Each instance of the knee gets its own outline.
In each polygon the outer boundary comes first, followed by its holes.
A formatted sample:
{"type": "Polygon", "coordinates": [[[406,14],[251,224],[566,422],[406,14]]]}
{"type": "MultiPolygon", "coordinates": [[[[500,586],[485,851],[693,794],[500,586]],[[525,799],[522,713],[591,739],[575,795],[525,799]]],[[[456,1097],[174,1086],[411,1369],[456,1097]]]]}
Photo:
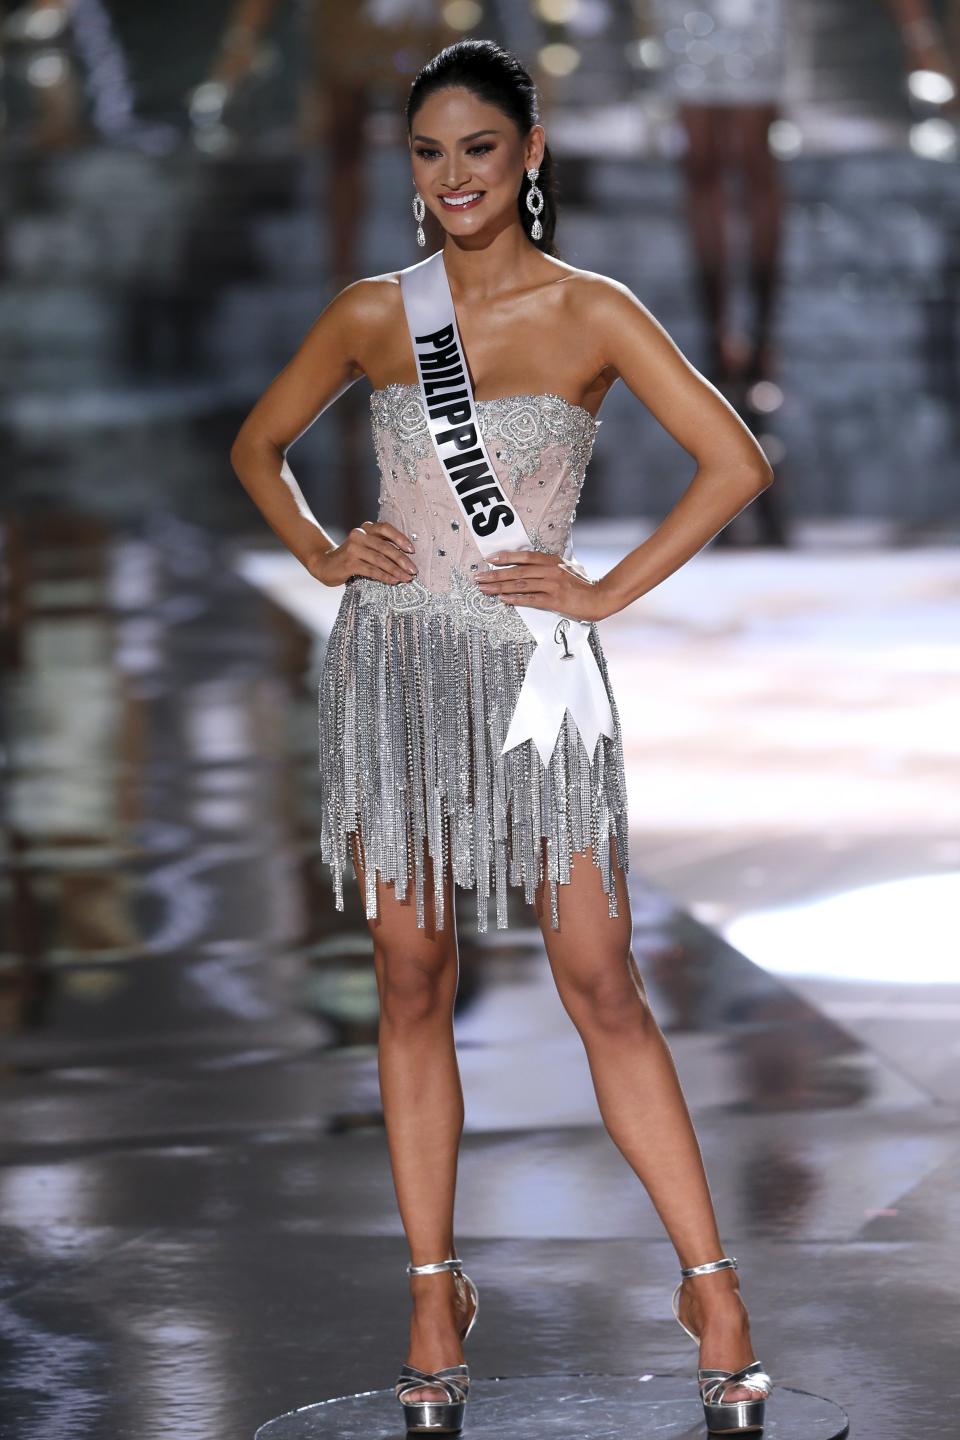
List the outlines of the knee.
{"type": "Polygon", "coordinates": [[[619,966],[607,966],[577,978],[567,986],[564,998],[566,1007],[578,1029],[610,1034],[631,1035],[641,1037],[655,1024],[642,982],[632,963],[619,966]]]}
{"type": "Polygon", "coordinates": [[[441,1017],[449,1020],[452,1015],[455,981],[451,983],[450,965],[436,957],[411,955],[393,956],[381,952],[377,958],[377,973],[381,1020],[390,1025],[406,1027],[441,1017]]]}

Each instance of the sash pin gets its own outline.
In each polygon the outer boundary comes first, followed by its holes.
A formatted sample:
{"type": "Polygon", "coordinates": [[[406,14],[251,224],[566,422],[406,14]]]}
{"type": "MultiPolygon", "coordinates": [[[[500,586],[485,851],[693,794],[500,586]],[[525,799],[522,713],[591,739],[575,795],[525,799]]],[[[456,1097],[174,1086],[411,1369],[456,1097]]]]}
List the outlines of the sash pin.
{"type": "Polygon", "coordinates": [[[560,620],[555,628],[554,635],[555,642],[563,644],[564,653],[561,659],[574,659],[575,657],[568,647],[566,636],[566,632],[569,627],[569,620],[565,617],[560,620]],[[558,630],[560,633],[560,639],[558,642],[557,635],[558,630]]]}

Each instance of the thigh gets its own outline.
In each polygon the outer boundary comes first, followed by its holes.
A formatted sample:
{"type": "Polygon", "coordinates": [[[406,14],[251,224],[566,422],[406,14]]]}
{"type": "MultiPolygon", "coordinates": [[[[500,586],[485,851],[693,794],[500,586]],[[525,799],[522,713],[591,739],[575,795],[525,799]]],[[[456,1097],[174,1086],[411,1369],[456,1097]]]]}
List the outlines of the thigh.
{"type": "Polygon", "coordinates": [[[762,177],[778,167],[778,162],[770,147],[769,136],[771,126],[778,114],[778,105],[772,103],[737,106],[731,106],[728,121],[731,146],[740,167],[750,176],[762,177]]]}
{"type": "Polygon", "coordinates": [[[594,861],[590,847],[572,857],[570,883],[558,885],[558,930],[552,927],[549,885],[546,875],[546,845],[544,841],[544,878],[536,892],[534,906],[552,971],[561,996],[622,988],[625,995],[632,989],[644,993],[642,980],[632,952],[633,921],[626,877],[617,857],[615,837],[610,837],[618,915],[610,917],[608,897],[603,889],[601,873],[594,861]]]}
{"type": "Polygon", "coordinates": [[[700,181],[712,179],[720,172],[729,156],[729,132],[727,106],[702,104],[702,105],[680,104],[678,112],[686,132],[687,145],[683,160],[684,167],[690,179],[700,181]]]}
{"type": "MultiPolygon", "coordinates": [[[[395,968],[405,964],[415,966],[418,970],[439,971],[448,970],[456,977],[458,951],[451,863],[448,859],[444,883],[443,923],[438,926],[434,896],[434,880],[433,863],[424,843],[424,927],[417,926],[416,902],[412,876],[408,885],[406,898],[399,898],[395,883],[376,876],[377,915],[366,922],[374,942],[374,955],[379,979],[388,965],[395,968]]],[[[366,881],[364,852],[361,838],[355,833],[350,836],[353,862],[361,895],[365,894],[366,881]]]]}

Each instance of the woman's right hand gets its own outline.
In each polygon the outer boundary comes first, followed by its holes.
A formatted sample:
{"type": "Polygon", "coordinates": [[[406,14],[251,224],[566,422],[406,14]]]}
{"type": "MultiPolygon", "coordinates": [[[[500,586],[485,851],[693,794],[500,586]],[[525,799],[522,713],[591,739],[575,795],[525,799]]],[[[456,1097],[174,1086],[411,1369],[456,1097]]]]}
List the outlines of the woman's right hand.
{"type": "Polygon", "coordinates": [[[402,531],[385,521],[368,521],[351,530],[340,545],[311,557],[306,566],[310,574],[327,586],[339,586],[352,576],[360,575],[394,584],[408,580],[417,573],[416,564],[408,557],[414,553],[413,543],[402,531]]]}

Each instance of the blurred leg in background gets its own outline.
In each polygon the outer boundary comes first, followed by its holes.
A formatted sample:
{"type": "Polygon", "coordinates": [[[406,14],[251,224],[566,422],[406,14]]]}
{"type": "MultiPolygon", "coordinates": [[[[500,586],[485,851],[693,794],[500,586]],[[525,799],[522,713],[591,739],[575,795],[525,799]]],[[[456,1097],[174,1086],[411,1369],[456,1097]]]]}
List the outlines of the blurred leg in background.
{"type": "MultiPolygon", "coordinates": [[[[770,128],[778,116],[785,82],[786,23],[782,0],[674,0],[653,0],[649,17],[658,28],[664,57],[664,90],[674,100],[685,137],[683,168],[687,186],[687,209],[697,290],[706,333],[706,373],[753,428],[757,399],[766,417],[773,390],[755,391],[757,384],[771,381],[778,370],[772,332],[778,286],[783,200],[778,161],[770,146],[770,128]],[[751,307],[750,334],[736,333],[731,320],[735,266],[732,239],[738,232],[736,204],[741,205],[747,238],[747,272],[751,307]],[[738,183],[740,201],[731,203],[730,188],[738,183]]],[[[782,545],[786,540],[779,487],[770,487],[753,508],[752,518],[764,543],[782,545]]],[[[728,526],[714,543],[729,544],[741,526],[728,526]]]]}
{"type": "MultiPolygon", "coordinates": [[[[346,5],[340,0],[305,0],[303,18],[305,41],[298,102],[299,135],[306,153],[324,153],[323,209],[317,220],[326,229],[326,299],[331,298],[371,269],[363,250],[369,200],[368,176],[372,114],[380,108],[391,124],[390,143],[406,146],[403,106],[413,78],[422,63],[461,35],[442,20],[440,0],[360,0],[346,5]]],[[[257,72],[281,0],[240,0],[232,10],[209,79],[196,90],[194,104],[224,107],[257,72]]],[[[344,476],[359,476],[368,468],[367,404],[348,394],[334,411],[344,476]]],[[[340,514],[329,518],[346,531],[371,518],[371,485],[344,484],[333,488],[340,498],[340,514]]],[[[399,268],[414,257],[400,234],[390,264],[399,268]]],[[[426,254],[443,241],[432,220],[426,254]]],[[[411,212],[410,245],[416,232],[411,212]]]]}
{"type": "Polygon", "coordinates": [[[960,73],[960,3],[956,0],[941,0],[940,6],[934,7],[926,0],[886,0],[899,32],[908,72],[928,72],[948,79],[952,93],[942,91],[937,102],[947,112],[956,115],[960,112],[957,78],[960,73]]]}
{"type": "MultiPolygon", "coordinates": [[[[74,146],[89,137],[84,112],[83,92],[70,39],[70,19],[68,6],[56,0],[30,0],[27,4],[11,7],[0,4],[0,71],[10,70],[10,82],[29,98],[29,107],[35,118],[27,142],[31,149],[42,151],[74,146]]],[[[0,105],[0,137],[4,131],[6,118],[4,105],[0,105]]]]}
{"type": "MultiPolygon", "coordinates": [[[[377,108],[392,118],[391,142],[407,147],[403,108],[414,74],[431,56],[462,35],[442,21],[440,0],[368,0],[364,3],[345,5],[339,0],[312,0],[310,12],[311,64],[305,80],[304,115],[319,141],[326,145],[330,239],[330,285],[334,293],[364,273],[360,241],[368,200],[366,164],[370,140],[367,119],[377,108]]],[[[427,254],[442,241],[442,234],[428,235],[427,254]]],[[[409,263],[402,253],[397,253],[396,265],[409,263]]],[[[411,241],[415,231],[411,212],[411,241]]]]}
{"type": "Polygon", "coordinates": [[[688,211],[700,301],[707,328],[708,366],[710,378],[720,386],[744,378],[752,380],[772,377],[776,364],[771,334],[781,233],[782,199],[778,163],[768,144],[769,128],[777,113],[774,105],[743,106],[704,104],[679,107],[687,138],[684,166],[688,187],[688,211]],[[731,225],[728,210],[727,180],[738,173],[742,180],[744,206],[749,236],[749,275],[754,327],[749,341],[733,332],[730,319],[731,277],[731,225]]]}

